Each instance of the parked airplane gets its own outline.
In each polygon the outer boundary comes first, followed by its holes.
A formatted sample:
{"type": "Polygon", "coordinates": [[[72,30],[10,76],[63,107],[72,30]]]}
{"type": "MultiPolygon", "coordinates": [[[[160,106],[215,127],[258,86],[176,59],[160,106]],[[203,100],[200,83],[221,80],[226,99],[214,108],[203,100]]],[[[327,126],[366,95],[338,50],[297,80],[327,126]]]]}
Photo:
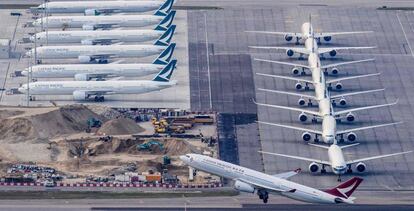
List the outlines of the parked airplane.
{"type": "Polygon", "coordinates": [[[301,40],[303,41],[309,38],[314,38],[319,42],[320,42],[322,37],[326,42],[327,42],[331,41],[332,37],[332,36],[345,35],[357,34],[372,33],[372,31],[365,31],[343,32],[324,32],[322,33],[314,32],[313,25],[312,27],[311,21],[302,24],[301,28],[301,32],[297,33],[293,32],[285,32],[263,31],[247,31],[245,32],[253,33],[257,33],[275,35],[280,35],[284,36],[285,40],[289,42],[290,41],[294,39],[292,38],[296,38],[296,44],[299,44],[300,39],[301,40]]]}
{"type": "Polygon", "coordinates": [[[178,83],[175,81],[169,81],[176,65],[176,60],[171,60],[173,61],[169,64],[157,74],[153,80],[123,80],[101,81],[49,81],[35,82],[27,84],[23,84],[18,90],[22,93],[28,93],[31,95],[72,95],[75,101],[82,101],[92,99],[98,102],[104,102],[104,95],[123,94],[139,94],[162,90],[173,86],[178,83]]]}
{"type": "Polygon", "coordinates": [[[300,55],[299,59],[300,58],[305,54],[307,55],[313,52],[315,52],[322,56],[326,53],[330,53],[328,54],[333,57],[336,56],[337,52],[343,50],[364,49],[369,49],[376,48],[376,46],[358,47],[318,47],[318,46],[315,39],[306,39],[305,42],[305,48],[301,47],[293,47],[277,46],[279,47],[273,46],[249,46],[249,48],[259,49],[274,50],[285,50],[287,55],[290,57],[294,55],[294,53],[299,53],[300,55]]]}
{"type": "Polygon", "coordinates": [[[132,57],[145,57],[157,54],[168,55],[167,58],[170,58],[172,55],[176,45],[175,43],[171,43],[169,46],[151,45],[113,45],[105,46],[101,45],[81,46],[48,46],[38,47],[27,52],[26,51],[26,56],[30,57],[36,53],[37,54],[36,58],[40,64],[42,59],[78,59],[82,63],[108,63],[108,59],[114,58],[125,57],[123,58],[132,57]]]}
{"type": "Polygon", "coordinates": [[[32,13],[41,13],[43,12],[51,14],[56,13],[83,13],[86,15],[95,15],[131,12],[135,13],[140,12],[145,12],[157,10],[154,15],[166,15],[171,9],[174,3],[174,0],[158,1],[147,1],[149,0],[140,1],[136,0],[130,1],[117,0],[119,1],[65,1],[49,2],[39,5],[38,7],[32,8],[32,13]]]}
{"type": "Polygon", "coordinates": [[[55,31],[41,32],[34,35],[30,37],[30,40],[39,44],[72,43],[76,43],[84,45],[98,45],[96,44],[108,45],[123,42],[143,42],[157,40],[153,43],[156,45],[169,45],[172,38],[175,32],[176,25],[171,25],[167,31],[147,30],[108,30],[86,31],[55,31]]]}
{"type": "Polygon", "coordinates": [[[389,157],[394,156],[401,155],[413,152],[414,151],[408,151],[376,156],[368,157],[354,160],[350,160],[346,161],[343,154],[342,149],[354,146],[360,144],[358,143],[343,146],[339,146],[335,143],[329,146],[325,146],[313,144],[308,144],[314,146],[321,148],[328,149],[329,160],[324,160],[302,157],[276,153],[260,151],[261,153],[266,154],[283,157],[300,160],[312,162],[309,166],[309,170],[313,173],[319,171],[319,165],[323,166],[321,167],[321,173],[326,173],[325,167],[330,166],[333,172],[338,175],[338,181],[341,180],[340,176],[346,173],[352,173],[351,165],[356,164],[356,170],[359,172],[364,172],[366,169],[366,164],[363,162],[367,161],[389,157]]]}
{"type": "Polygon", "coordinates": [[[234,188],[242,192],[255,193],[262,199],[264,203],[268,202],[269,193],[274,194],[278,194],[296,200],[312,203],[331,204],[346,203],[350,204],[354,203],[355,197],[351,197],[351,195],[359,185],[363,179],[355,177],[344,183],[343,183],[332,189],[323,191],[296,183],[288,180],[287,179],[297,174],[300,170],[300,169],[293,171],[271,175],[226,162],[206,156],[197,154],[188,154],[180,156],[180,159],[185,163],[193,168],[213,174],[234,180],[234,188]]]}
{"type": "Polygon", "coordinates": [[[167,16],[141,15],[124,15],[102,16],[53,16],[40,18],[35,20],[32,24],[36,27],[42,26],[47,29],[52,28],[81,28],[85,30],[110,29],[120,27],[141,27],[154,25],[158,24],[155,28],[155,30],[159,30],[166,31],[172,23],[176,13],[176,11],[170,11],[167,16]]]}
{"type": "MultiPolygon", "coordinates": [[[[73,78],[77,81],[87,81],[95,79],[98,80],[106,80],[107,78],[120,77],[139,77],[157,73],[161,71],[166,65],[157,64],[160,59],[161,58],[157,58],[152,64],[150,63],[121,64],[114,63],[108,64],[68,64],[46,65],[37,65],[26,68],[25,70],[20,73],[24,76],[30,75],[32,79],[43,78],[73,78]]],[[[175,60],[170,62],[175,62],[175,60]]]]}

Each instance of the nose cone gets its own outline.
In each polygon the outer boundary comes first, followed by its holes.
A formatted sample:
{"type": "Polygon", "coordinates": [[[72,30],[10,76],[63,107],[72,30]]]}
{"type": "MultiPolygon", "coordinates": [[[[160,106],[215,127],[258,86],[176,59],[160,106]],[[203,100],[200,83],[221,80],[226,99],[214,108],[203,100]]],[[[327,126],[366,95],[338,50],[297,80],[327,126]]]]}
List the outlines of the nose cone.
{"type": "Polygon", "coordinates": [[[18,88],[18,91],[22,93],[26,93],[27,89],[27,84],[23,84],[22,86],[18,88]]]}
{"type": "Polygon", "coordinates": [[[31,42],[35,42],[35,36],[30,36],[30,38],[29,38],[31,42]]]}
{"type": "Polygon", "coordinates": [[[32,53],[32,51],[30,50],[26,52],[25,55],[27,57],[31,57],[32,53]]]}
{"type": "Polygon", "coordinates": [[[22,73],[21,74],[24,76],[28,76],[29,72],[30,71],[25,70],[20,72],[22,73]]]}
{"type": "Polygon", "coordinates": [[[184,163],[188,164],[190,162],[190,158],[189,155],[182,155],[178,157],[180,158],[180,161],[181,159],[184,163]]]}

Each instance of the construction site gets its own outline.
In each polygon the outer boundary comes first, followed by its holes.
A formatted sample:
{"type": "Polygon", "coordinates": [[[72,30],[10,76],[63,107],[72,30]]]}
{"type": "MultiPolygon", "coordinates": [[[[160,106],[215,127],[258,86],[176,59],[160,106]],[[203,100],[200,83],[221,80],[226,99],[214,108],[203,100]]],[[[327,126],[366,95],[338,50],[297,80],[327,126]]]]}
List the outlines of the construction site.
{"type": "Polygon", "coordinates": [[[2,144],[0,148],[0,154],[1,182],[22,182],[48,184],[51,180],[55,183],[74,183],[149,184],[203,184],[220,182],[219,178],[204,174],[193,177],[189,169],[177,157],[187,153],[200,153],[212,156],[217,156],[217,139],[214,115],[203,115],[189,114],[183,110],[153,109],[113,109],[101,106],[69,105],[64,107],[30,108],[5,107],[0,109],[0,116],[2,123],[0,129],[2,144]]]}

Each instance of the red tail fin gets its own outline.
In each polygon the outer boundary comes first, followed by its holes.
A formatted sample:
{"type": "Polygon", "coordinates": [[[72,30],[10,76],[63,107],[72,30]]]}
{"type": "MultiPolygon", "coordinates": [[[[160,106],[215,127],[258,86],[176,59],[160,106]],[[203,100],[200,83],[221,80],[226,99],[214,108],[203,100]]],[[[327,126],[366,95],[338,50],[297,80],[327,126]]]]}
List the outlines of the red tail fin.
{"type": "Polygon", "coordinates": [[[332,195],[340,197],[347,198],[351,196],[351,195],[354,191],[364,179],[357,177],[353,177],[353,178],[343,183],[332,189],[324,191],[332,195]]]}

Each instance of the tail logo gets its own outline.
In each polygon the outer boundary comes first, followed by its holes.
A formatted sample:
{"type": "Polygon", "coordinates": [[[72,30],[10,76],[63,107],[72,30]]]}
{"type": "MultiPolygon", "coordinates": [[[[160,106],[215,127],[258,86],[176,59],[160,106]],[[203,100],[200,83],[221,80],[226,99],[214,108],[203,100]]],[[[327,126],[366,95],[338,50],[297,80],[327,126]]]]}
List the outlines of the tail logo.
{"type": "Polygon", "coordinates": [[[169,81],[176,66],[177,60],[173,60],[157,75],[156,76],[153,80],[154,81],[167,82],[169,81]]]}
{"type": "Polygon", "coordinates": [[[176,44],[175,43],[171,43],[158,57],[153,63],[154,64],[158,64],[163,65],[167,64],[170,60],[173,54],[174,50],[176,46],[176,44]]]}
{"type": "Polygon", "coordinates": [[[158,40],[156,41],[154,45],[164,46],[168,46],[172,39],[175,32],[176,26],[177,25],[171,25],[166,32],[162,34],[158,40]]]}
{"type": "Polygon", "coordinates": [[[171,10],[174,3],[174,0],[167,0],[164,4],[160,6],[160,7],[156,12],[154,15],[161,16],[166,16],[171,10]]]}
{"type": "Polygon", "coordinates": [[[159,23],[155,29],[156,30],[161,31],[165,31],[171,26],[173,21],[176,14],[176,11],[170,11],[166,17],[165,15],[165,18],[159,23]]]}
{"type": "Polygon", "coordinates": [[[335,188],[339,191],[338,192],[342,194],[344,198],[348,198],[349,197],[347,196],[351,194],[347,194],[351,191],[352,191],[355,186],[358,182],[356,179],[353,184],[347,187],[343,188],[335,188]]]}

